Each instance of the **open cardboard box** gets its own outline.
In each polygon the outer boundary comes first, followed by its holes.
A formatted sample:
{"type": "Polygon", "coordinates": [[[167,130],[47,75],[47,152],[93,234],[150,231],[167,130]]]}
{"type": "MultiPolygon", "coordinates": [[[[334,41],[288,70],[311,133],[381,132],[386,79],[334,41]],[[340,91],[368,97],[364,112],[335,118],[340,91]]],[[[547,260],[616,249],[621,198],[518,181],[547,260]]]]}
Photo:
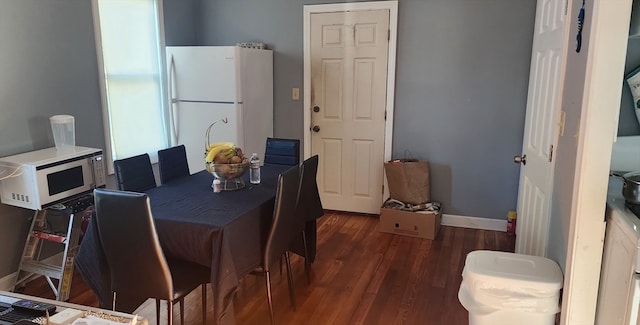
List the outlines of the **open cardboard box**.
{"type": "Polygon", "coordinates": [[[435,239],[438,233],[440,227],[442,212],[436,213],[428,211],[421,211],[413,212],[386,208],[382,207],[380,214],[379,231],[384,232],[414,237],[430,239],[435,239]]]}

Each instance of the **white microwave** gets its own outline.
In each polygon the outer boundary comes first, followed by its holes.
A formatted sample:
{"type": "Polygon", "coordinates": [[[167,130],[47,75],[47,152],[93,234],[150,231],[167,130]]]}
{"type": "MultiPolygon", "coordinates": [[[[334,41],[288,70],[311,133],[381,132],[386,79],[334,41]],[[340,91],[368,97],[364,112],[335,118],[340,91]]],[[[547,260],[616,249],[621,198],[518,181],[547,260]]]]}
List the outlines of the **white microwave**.
{"type": "Polygon", "coordinates": [[[0,201],[5,204],[36,210],[41,210],[50,206],[90,192],[95,188],[105,186],[106,180],[102,151],[98,149],[77,146],[59,150],[54,147],[0,158],[0,169],[4,169],[4,173],[0,173],[0,177],[4,177],[0,182],[0,201]]]}

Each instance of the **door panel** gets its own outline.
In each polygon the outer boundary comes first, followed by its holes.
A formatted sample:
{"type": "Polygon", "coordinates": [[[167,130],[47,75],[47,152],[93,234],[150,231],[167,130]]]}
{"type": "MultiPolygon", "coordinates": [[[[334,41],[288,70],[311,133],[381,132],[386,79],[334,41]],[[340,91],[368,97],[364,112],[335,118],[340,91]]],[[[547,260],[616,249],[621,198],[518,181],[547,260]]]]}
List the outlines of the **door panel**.
{"type": "Polygon", "coordinates": [[[322,62],[322,83],[323,95],[322,102],[324,102],[323,109],[321,110],[323,119],[342,119],[343,104],[342,97],[343,91],[343,76],[344,72],[342,60],[333,60],[327,60],[322,62]]]}
{"type": "Polygon", "coordinates": [[[320,127],[318,131],[312,133],[311,152],[319,155],[318,184],[325,209],[378,214],[382,201],[385,119],[389,17],[389,10],[374,10],[369,11],[334,12],[311,15],[311,65],[312,105],[320,108],[319,112],[312,113],[311,125],[320,127]]]}
{"type": "MultiPolygon", "coordinates": [[[[328,195],[340,195],[341,193],[342,165],[339,159],[328,160],[324,160],[319,161],[319,185],[320,192],[325,193],[328,195]]],[[[318,155],[320,156],[335,157],[340,157],[342,150],[342,141],[339,139],[324,139],[318,155]]]]}
{"type": "Polygon", "coordinates": [[[546,257],[550,217],[550,205],[553,182],[553,150],[556,146],[558,134],[556,124],[560,107],[561,76],[563,65],[566,14],[565,9],[565,0],[539,0],[537,6],[536,19],[530,72],[528,100],[527,104],[522,154],[526,156],[526,165],[521,165],[520,184],[518,199],[518,222],[515,252],[546,257]]]}

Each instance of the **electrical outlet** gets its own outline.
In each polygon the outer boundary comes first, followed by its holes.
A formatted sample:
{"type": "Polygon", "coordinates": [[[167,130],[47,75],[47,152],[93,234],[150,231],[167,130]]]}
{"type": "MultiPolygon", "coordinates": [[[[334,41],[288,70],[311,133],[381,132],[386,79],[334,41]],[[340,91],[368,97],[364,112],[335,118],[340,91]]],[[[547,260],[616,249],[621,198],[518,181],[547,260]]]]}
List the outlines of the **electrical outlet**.
{"type": "Polygon", "coordinates": [[[299,100],[299,88],[292,88],[292,100],[299,100]]]}

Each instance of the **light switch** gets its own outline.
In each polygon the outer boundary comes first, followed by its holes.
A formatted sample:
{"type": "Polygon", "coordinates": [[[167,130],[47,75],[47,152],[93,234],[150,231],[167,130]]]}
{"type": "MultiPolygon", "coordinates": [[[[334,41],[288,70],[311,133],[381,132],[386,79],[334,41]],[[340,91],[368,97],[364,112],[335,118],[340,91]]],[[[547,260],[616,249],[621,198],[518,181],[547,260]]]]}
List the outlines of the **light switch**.
{"type": "Polygon", "coordinates": [[[299,88],[292,88],[292,100],[299,100],[299,88]]]}

